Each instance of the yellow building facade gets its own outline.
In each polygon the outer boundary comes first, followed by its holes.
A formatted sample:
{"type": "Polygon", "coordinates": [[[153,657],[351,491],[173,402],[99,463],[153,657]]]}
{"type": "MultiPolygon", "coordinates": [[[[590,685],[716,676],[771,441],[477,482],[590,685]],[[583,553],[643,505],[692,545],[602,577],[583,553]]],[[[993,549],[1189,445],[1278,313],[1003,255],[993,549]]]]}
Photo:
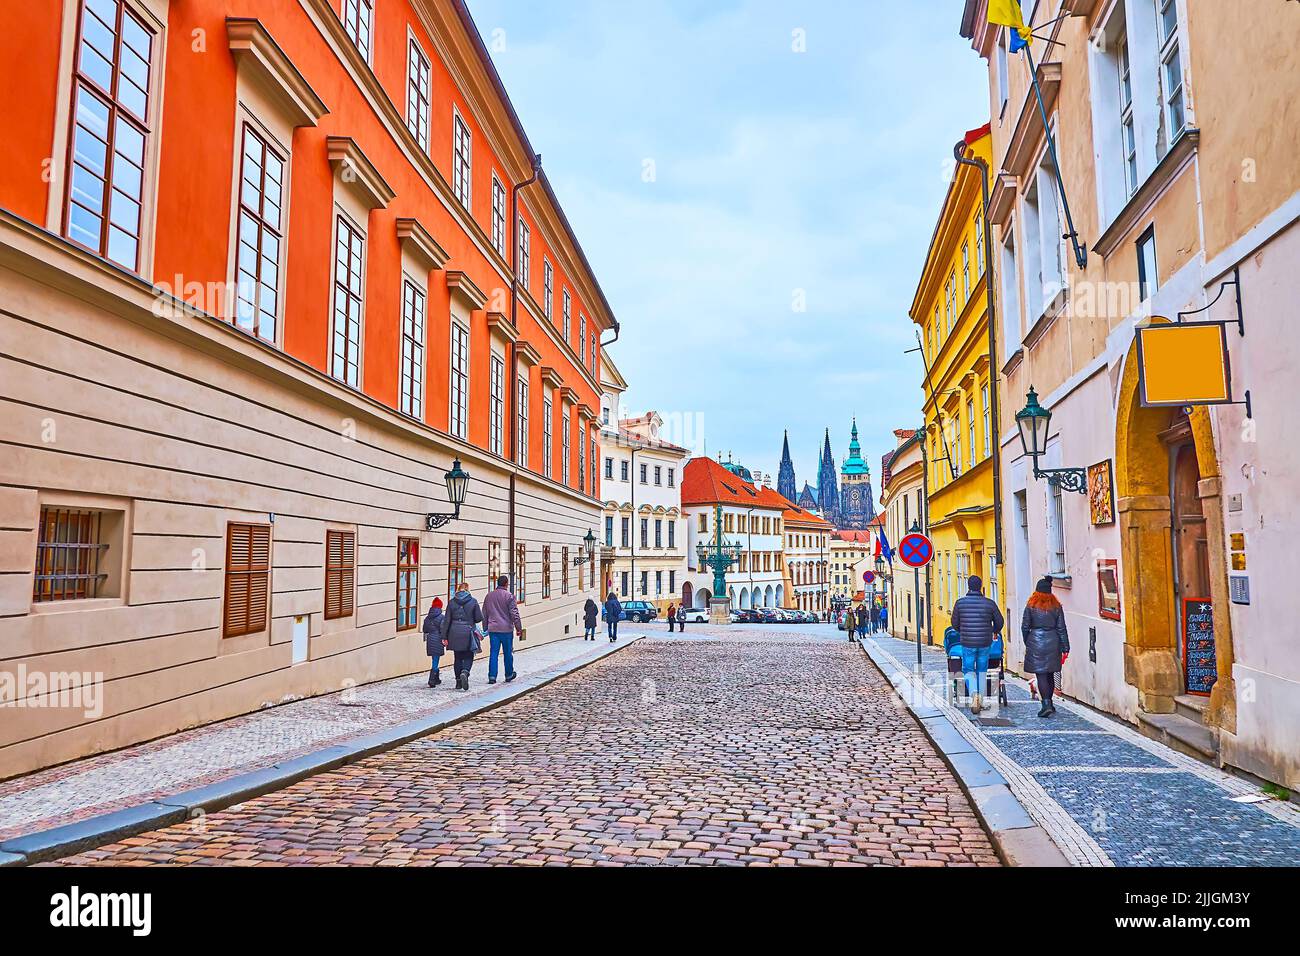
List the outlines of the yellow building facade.
{"type": "MultiPolygon", "coordinates": [[[[949,624],[953,603],[967,591],[969,576],[978,575],[985,581],[984,593],[1001,605],[1003,591],[996,535],[994,476],[995,433],[992,412],[996,379],[991,370],[987,294],[990,267],[986,260],[981,175],[977,168],[957,165],[931,241],[910,314],[919,329],[925,358],[924,412],[927,471],[925,476],[930,534],[936,551],[931,571],[933,630],[937,641],[949,624]]],[[[990,163],[992,142],[988,125],[965,135],[964,157],[990,163]]]]}

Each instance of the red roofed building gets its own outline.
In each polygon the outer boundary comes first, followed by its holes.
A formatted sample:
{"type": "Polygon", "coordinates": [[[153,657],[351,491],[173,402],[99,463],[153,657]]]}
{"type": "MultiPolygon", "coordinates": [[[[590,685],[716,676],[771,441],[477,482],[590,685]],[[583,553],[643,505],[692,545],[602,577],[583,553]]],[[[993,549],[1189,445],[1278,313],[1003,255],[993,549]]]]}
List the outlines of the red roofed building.
{"type": "MultiPolygon", "coordinates": [[[[781,498],[786,506],[783,516],[785,528],[784,545],[786,576],[786,593],[789,597],[790,606],[806,611],[825,612],[830,605],[829,573],[831,536],[836,532],[831,524],[814,513],[792,504],[781,498]]],[[[781,497],[768,489],[763,489],[777,498],[781,497]]]]}

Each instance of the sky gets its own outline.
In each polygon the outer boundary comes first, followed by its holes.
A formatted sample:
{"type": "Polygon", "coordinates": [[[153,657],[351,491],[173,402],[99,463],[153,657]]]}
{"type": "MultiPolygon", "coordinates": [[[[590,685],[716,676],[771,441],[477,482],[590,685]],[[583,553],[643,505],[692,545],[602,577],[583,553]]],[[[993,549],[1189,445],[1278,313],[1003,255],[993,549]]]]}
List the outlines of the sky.
{"type": "Polygon", "coordinates": [[[985,64],[958,34],[962,0],[468,0],[513,103],[623,330],[609,352],[631,387],[623,400],[629,413],[657,410],[667,420],[665,438],[775,476],[786,428],[799,484],[813,482],[826,427],[837,459],[845,457],[854,415],[877,488],[881,456],[894,447],[893,430],[919,424],[923,372],[908,311],[953,168],[952,147],[966,132],[989,121],[985,64]]]}

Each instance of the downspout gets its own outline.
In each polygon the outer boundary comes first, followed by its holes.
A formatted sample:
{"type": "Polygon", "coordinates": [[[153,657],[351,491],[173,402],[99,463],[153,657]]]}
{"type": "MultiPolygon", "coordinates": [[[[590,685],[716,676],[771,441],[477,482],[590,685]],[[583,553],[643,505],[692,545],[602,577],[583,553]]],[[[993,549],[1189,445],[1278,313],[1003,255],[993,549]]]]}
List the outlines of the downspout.
{"type": "Polygon", "coordinates": [[[984,276],[986,288],[986,306],[988,318],[989,394],[990,429],[994,434],[986,437],[992,455],[994,523],[996,565],[1003,566],[1002,491],[1000,420],[998,390],[998,377],[996,373],[996,319],[993,283],[992,237],[989,216],[990,189],[988,165],[980,158],[967,159],[965,155],[966,143],[963,139],[954,148],[954,157],[958,164],[975,168],[979,172],[982,191],[982,215],[984,222],[984,276]]]}
{"type": "MultiPolygon", "coordinates": [[[[535,154],[533,158],[533,171],[529,178],[512,186],[511,201],[511,249],[510,253],[511,281],[510,322],[514,333],[518,335],[517,309],[518,301],[519,269],[518,222],[517,202],[519,192],[539,179],[541,168],[541,154],[535,154]]],[[[515,342],[510,342],[507,347],[509,351],[509,379],[506,388],[509,413],[510,452],[508,460],[517,465],[519,460],[518,409],[518,377],[517,350],[515,342]]],[[[511,469],[509,481],[509,565],[511,569],[511,580],[517,590],[521,571],[516,565],[516,495],[517,469],[511,469]]]]}

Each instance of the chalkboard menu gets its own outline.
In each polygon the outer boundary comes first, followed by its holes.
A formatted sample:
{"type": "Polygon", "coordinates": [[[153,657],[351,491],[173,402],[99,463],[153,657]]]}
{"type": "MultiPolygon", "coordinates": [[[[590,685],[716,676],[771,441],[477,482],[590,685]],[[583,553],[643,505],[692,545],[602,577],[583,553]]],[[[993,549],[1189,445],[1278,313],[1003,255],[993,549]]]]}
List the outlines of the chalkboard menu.
{"type": "Polygon", "coordinates": [[[1216,651],[1212,604],[1209,599],[1183,599],[1183,636],[1184,656],[1188,693],[1208,696],[1217,679],[1216,651]]]}

